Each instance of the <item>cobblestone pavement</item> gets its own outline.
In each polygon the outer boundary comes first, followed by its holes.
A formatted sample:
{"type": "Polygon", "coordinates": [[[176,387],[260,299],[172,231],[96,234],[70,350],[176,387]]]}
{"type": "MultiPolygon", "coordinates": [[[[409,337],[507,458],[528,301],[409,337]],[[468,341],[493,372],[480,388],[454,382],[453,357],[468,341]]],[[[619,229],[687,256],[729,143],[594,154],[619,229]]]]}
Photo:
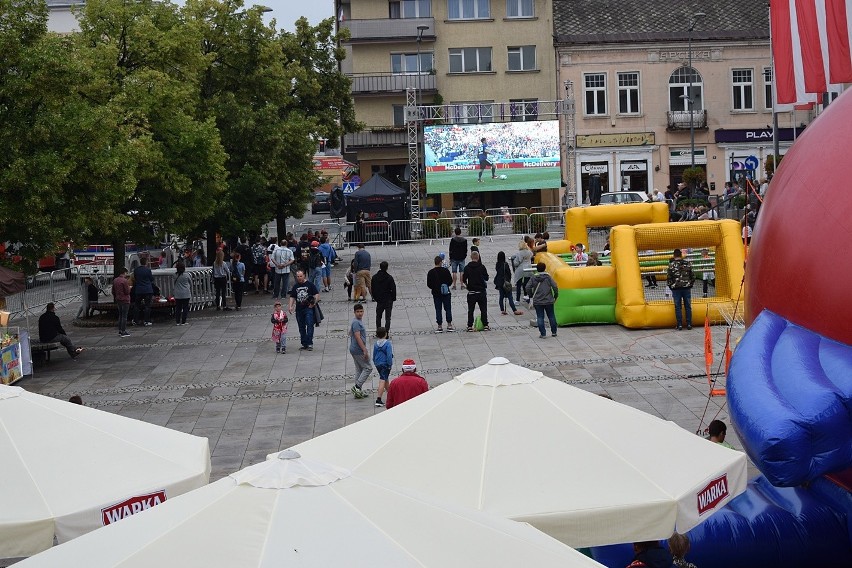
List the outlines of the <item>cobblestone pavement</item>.
{"type": "MultiPolygon", "coordinates": [[[[348,353],[346,335],[353,308],[341,283],[354,249],[339,251],[344,261],[332,271],[333,292],[321,294],[325,320],[316,330],[313,352],[300,351],[295,318],[291,318],[287,354],[276,355],[271,339],[271,295],[247,294],[242,311],[217,312],[212,309],[190,313],[189,325],[177,327],[171,320],[158,320],[152,327],[130,327],[131,337],[120,339],[114,327],[79,327],[70,325],[78,306],[72,305],[58,311],[74,341],[88,350],[75,361],[56,351],[51,362],[36,364],[35,375],[17,383],[28,390],[64,399],[79,393],[87,405],[208,438],[212,455],[212,480],[264,459],[266,455],[380,412],[371,398],[356,400],[349,393],[354,365],[348,353]]],[[[488,290],[491,332],[434,334],[434,308],[424,279],[435,255],[447,247],[446,240],[391,246],[369,246],[374,273],[382,259],[388,261],[398,289],[391,327],[395,356],[392,377],[399,373],[402,359],[415,358],[420,372],[433,387],[498,355],[590,392],[607,393],[617,401],[674,422],[693,432],[716,418],[729,422],[724,397],[709,398],[704,368],[703,328],[678,332],[674,330],[629,330],[613,325],[561,328],[557,338],[539,339],[526,307],[522,316],[500,315],[494,285],[488,290]]],[[[516,251],[516,237],[495,237],[493,242],[484,239],[481,249],[487,269],[492,273],[498,251],[516,251]]],[[[454,292],[453,311],[456,326],[463,330],[466,317],[464,292],[454,292]]],[[[374,302],[366,302],[365,324],[372,333],[375,325],[374,302]]],[[[724,328],[715,327],[714,341],[717,358],[723,346],[724,328]]],[[[733,428],[729,430],[729,442],[739,447],[733,428]]],[[[370,377],[375,389],[377,376],[370,377]]]]}

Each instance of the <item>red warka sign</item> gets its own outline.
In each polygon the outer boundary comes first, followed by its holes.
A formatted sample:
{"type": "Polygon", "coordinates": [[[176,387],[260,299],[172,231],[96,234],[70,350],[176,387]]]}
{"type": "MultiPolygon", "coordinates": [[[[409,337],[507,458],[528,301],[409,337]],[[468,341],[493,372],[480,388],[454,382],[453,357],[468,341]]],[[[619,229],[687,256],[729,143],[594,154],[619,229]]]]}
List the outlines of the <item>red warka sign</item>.
{"type": "Polygon", "coordinates": [[[711,481],[707,486],[697,493],[697,506],[699,516],[715,508],[724,498],[728,496],[728,484],[727,475],[725,474],[711,481]]]}
{"type": "Polygon", "coordinates": [[[101,510],[102,516],[102,524],[105,526],[142,511],[162,503],[167,499],[165,490],[161,490],[156,492],[144,495],[136,496],[101,510]]]}

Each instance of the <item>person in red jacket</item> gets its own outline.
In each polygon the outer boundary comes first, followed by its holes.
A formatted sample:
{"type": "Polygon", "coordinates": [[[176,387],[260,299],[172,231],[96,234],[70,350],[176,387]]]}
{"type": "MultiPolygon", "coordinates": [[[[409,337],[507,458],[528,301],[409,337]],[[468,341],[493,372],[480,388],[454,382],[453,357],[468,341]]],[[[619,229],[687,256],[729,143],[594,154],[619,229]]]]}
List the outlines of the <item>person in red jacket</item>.
{"type": "Polygon", "coordinates": [[[416,362],[412,359],[406,359],[402,365],[403,373],[399,376],[391,381],[388,387],[387,392],[386,408],[390,409],[394,406],[400,404],[428,391],[429,386],[425,379],[416,373],[416,362]]]}

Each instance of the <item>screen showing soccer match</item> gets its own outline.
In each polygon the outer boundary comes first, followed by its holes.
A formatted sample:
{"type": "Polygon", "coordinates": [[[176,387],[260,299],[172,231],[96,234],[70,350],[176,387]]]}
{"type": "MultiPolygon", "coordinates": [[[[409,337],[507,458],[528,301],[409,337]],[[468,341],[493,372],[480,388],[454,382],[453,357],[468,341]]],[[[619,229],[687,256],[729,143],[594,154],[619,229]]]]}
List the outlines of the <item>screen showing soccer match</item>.
{"type": "Polygon", "coordinates": [[[555,120],[498,123],[425,126],[424,137],[427,194],[467,192],[559,188],[561,182],[559,145],[559,123],[555,120]]]}

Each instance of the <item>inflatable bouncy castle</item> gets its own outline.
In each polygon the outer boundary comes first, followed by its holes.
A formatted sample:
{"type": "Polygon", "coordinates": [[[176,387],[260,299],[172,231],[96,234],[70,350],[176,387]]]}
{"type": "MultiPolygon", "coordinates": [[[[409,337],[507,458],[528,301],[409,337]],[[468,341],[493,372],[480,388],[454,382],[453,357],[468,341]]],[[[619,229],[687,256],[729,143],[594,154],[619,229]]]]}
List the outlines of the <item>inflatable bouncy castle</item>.
{"type": "MultiPolygon", "coordinates": [[[[852,139],[852,94],[845,93],[811,124],[783,159],[762,205],[747,258],[745,276],[746,312],[749,326],[735,352],[727,376],[727,391],[731,420],[747,453],[763,475],[752,481],[747,491],[687,534],[693,545],[686,559],[702,568],[746,566],[845,568],[852,565],[852,325],[852,306],[849,302],[852,279],[852,257],[844,250],[852,238],[852,181],[845,170],[852,139]]],[[[592,550],[594,558],[607,566],[626,566],[632,554],[628,544],[592,550]]]]}

